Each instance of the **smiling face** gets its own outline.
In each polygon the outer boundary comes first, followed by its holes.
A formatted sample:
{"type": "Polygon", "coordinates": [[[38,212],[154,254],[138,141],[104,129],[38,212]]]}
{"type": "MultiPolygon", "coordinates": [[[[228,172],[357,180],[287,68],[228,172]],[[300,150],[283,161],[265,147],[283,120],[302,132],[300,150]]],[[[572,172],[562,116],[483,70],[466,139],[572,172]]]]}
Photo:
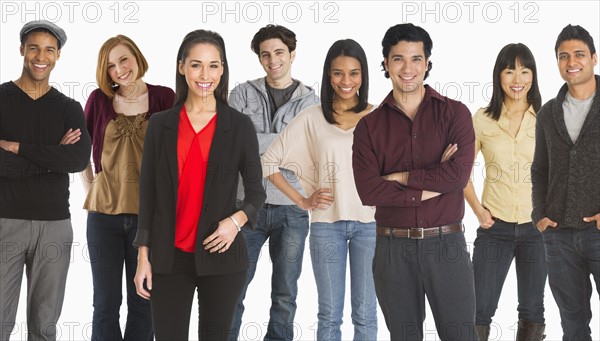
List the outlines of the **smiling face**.
{"type": "Polygon", "coordinates": [[[188,86],[188,97],[192,96],[203,97],[214,97],[214,92],[218,85],[223,74],[224,69],[219,50],[215,45],[204,43],[200,43],[191,48],[185,60],[179,63],[179,70],[180,74],[184,75],[188,86]]]}
{"type": "Polygon", "coordinates": [[[112,81],[116,84],[122,86],[135,82],[138,78],[139,71],[138,64],[135,57],[130,50],[125,45],[120,44],[116,46],[109,52],[107,70],[112,81]]]}
{"type": "Polygon", "coordinates": [[[55,36],[47,32],[33,32],[28,34],[25,42],[20,47],[20,52],[24,59],[23,69],[21,79],[27,82],[48,84],[49,80],[50,74],[54,67],[56,62],[60,57],[60,51],[58,48],[58,41],[55,36]]]}
{"type": "Polygon", "coordinates": [[[428,65],[428,61],[425,55],[423,42],[415,42],[401,41],[391,47],[388,57],[384,58],[384,66],[386,71],[388,71],[393,84],[394,91],[408,95],[413,94],[422,93],[424,85],[423,84],[428,65]]]}
{"type": "Polygon", "coordinates": [[[594,68],[597,63],[597,53],[591,54],[588,46],[581,40],[568,40],[562,42],[559,46],[557,52],[558,65],[561,76],[567,83],[569,88],[582,86],[584,87],[591,86],[593,87],[595,83],[594,72],[594,68]]]}
{"type": "Polygon", "coordinates": [[[295,57],[295,50],[290,53],[287,46],[283,43],[281,39],[276,38],[263,41],[259,46],[260,50],[259,57],[260,62],[267,75],[267,82],[271,84],[271,86],[278,88],[286,87],[292,82],[291,71],[291,64],[295,57]]]}
{"type": "Polygon", "coordinates": [[[360,62],[356,58],[345,56],[340,56],[335,58],[331,61],[330,76],[331,85],[335,93],[336,98],[344,100],[350,100],[357,99],[357,94],[362,84],[362,75],[360,62]]]}
{"type": "Polygon", "coordinates": [[[518,102],[523,101],[527,102],[527,95],[532,86],[533,78],[533,73],[529,68],[523,67],[521,63],[517,59],[514,69],[505,68],[500,74],[500,83],[505,96],[504,100],[505,104],[507,101],[518,102]]]}

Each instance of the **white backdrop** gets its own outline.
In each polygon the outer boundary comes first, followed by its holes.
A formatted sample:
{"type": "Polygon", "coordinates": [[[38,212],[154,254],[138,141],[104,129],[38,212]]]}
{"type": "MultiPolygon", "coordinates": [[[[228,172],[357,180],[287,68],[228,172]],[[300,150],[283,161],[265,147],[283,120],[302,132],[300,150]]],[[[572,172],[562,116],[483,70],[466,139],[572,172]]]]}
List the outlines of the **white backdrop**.
{"type": "MultiPolygon", "coordinates": [[[[382,37],[387,28],[398,23],[411,22],[425,28],[433,39],[433,69],[427,82],[443,94],[466,104],[473,113],[489,101],[492,69],[498,51],[508,43],[521,42],[529,46],[536,58],[541,92],[544,102],[555,96],[562,82],[556,66],[554,43],[559,31],[569,23],[581,25],[589,31],[600,49],[600,1],[583,1],[329,1],[169,1],[0,1],[0,81],[5,82],[19,78],[23,58],[19,55],[19,31],[25,22],[38,19],[53,21],[65,29],[69,37],[51,78],[51,84],[84,105],[88,95],[95,87],[95,72],[98,49],[106,39],[117,34],[124,34],[134,39],[151,65],[145,79],[148,83],[174,86],[176,52],[184,35],[194,29],[203,28],[219,32],[225,39],[230,67],[230,86],[265,75],[249,45],[251,38],[260,27],[272,23],[284,25],[296,32],[298,40],[297,53],[292,72],[293,76],[318,89],[325,52],[336,39],[353,38],[361,44],[367,53],[371,83],[370,102],[378,104],[392,87],[380,70],[382,37]]],[[[60,340],[89,340],[91,332],[92,300],[91,274],[85,236],[86,212],[81,209],[84,195],[78,176],[73,175],[71,189],[71,209],[75,236],[65,302],[59,325],[60,340]]],[[[248,292],[241,336],[248,340],[259,340],[264,336],[270,303],[270,262],[266,245],[259,261],[256,276],[248,292]]],[[[304,271],[300,279],[296,325],[296,340],[314,340],[316,330],[317,296],[308,251],[304,259],[304,271]]],[[[506,281],[490,336],[491,340],[514,340],[517,317],[516,278],[513,266],[506,281]]],[[[562,336],[559,313],[548,286],[546,286],[546,340],[560,340],[562,336]]],[[[25,297],[23,289],[13,340],[26,340],[25,297]]],[[[599,299],[595,290],[592,297],[594,315],[591,325],[594,340],[600,340],[599,299]]],[[[471,248],[478,221],[467,206],[465,218],[467,240],[471,248]]],[[[426,340],[439,340],[429,310],[425,322],[426,340]]],[[[343,326],[343,340],[351,340],[353,335],[348,302],[343,326]]],[[[473,177],[479,194],[483,183],[483,167],[475,167],[473,177]]],[[[378,338],[385,341],[390,338],[380,312],[378,338]]],[[[197,324],[191,323],[190,338],[195,340],[197,324]]]]}

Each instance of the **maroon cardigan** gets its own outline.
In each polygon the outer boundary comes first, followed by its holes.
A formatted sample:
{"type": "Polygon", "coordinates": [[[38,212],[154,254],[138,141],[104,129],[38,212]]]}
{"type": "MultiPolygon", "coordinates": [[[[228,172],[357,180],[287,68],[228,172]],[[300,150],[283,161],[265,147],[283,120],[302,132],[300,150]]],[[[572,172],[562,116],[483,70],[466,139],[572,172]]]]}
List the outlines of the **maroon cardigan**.
{"type": "MultiPolygon", "coordinates": [[[[87,101],[84,112],[85,116],[87,129],[92,139],[92,158],[94,165],[94,170],[96,174],[101,171],[101,158],[105,131],[109,121],[115,119],[117,115],[112,104],[112,100],[99,89],[95,89],[91,94],[87,101]]],[[[147,84],[148,90],[149,106],[147,120],[154,113],[169,109],[174,105],[175,94],[171,88],[147,84]]]]}

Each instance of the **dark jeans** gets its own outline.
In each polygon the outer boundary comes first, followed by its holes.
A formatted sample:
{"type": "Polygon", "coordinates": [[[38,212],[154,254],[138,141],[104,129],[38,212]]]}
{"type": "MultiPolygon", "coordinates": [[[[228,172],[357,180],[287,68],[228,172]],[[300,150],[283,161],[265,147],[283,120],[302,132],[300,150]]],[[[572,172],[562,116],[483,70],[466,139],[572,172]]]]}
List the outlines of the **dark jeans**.
{"type": "Polygon", "coordinates": [[[414,239],[377,236],[373,272],[377,297],[385,319],[392,340],[423,340],[423,324],[425,317],[425,296],[426,294],[434,317],[438,334],[442,341],[479,340],[475,328],[475,296],[472,264],[463,233],[459,232],[419,240],[414,239]]]}
{"type": "Polygon", "coordinates": [[[198,340],[222,341],[227,339],[235,310],[246,276],[246,272],[209,276],[196,276],[194,254],[176,249],[173,268],[171,274],[153,274],[153,285],[151,293],[152,311],[157,341],[183,341],[188,339],[191,310],[195,290],[198,295],[198,340]]]}
{"type": "Polygon", "coordinates": [[[546,258],[548,269],[548,277],[551,290],[560,312],[564,341],[582,341],[591,340],[591,334],[590,323],[592,316],[590,301],[592,293],[592,284],[590,280],[590,274],[594,278],[597,292],[600,296],[600,231],[595,226],[584,229],[559,228],[555,229],[549,228],[542,233],[546,248],[546,258]]]}
{"type": "Polygon", "coordinates": [[[544,292],[547,275],[545,256],[545,249],[541,233],[535,228],[531,222],[522,224],[510,223],[497,219],[490,229],[478,228],[473,253],[473,262],[475,281],[476,303],[476,325],[490,325],[497,308],[501,292],[508,272],[514,257],[517,277],[518,291],[518,318],[544,324],[544,292]]]}
{"type": "Polygon", "coordinates": [[[87,220],[87,237],[94,288],[93,301],[94,310],[93,314],[92,337],[93,341],[118,340],[152,340],[154,335],[152,326],[150,302],[137,295],[133,279],[137,268],[137,250],[132,244],[137,232],[137,215],[125,214],[111,215],[89,212],[87,220]],[[122,335],[119,322],[122,293],[123,265],[125,268],[125,274],[128,312],[124,335],[122,335]]]}
{"type": "MultiPolygon", "coordinates": [[[[240,331],[242,315],[244,310],[243,302],[249,284],[253,279],[263,244],[269,239],[269,253],[273,267],[271,283],[271,300],[270,317],[265,340],[294,340],[294,327],[293,323],[297,306],[296,301],[298,289],[297,282],[301,273],[305,242],[309,228],[309,221],[307,212],[294,205],[266,205],[259,211],[256,229],[252,230],[247,228],[242,229],[247,246],[249,261],[249,268],[245,284],[236,311],[232,326],[230,340],[237,340],[240,331]]],[[[245,335],[241,335],[241,340],[245,339],[245,335]]]]}

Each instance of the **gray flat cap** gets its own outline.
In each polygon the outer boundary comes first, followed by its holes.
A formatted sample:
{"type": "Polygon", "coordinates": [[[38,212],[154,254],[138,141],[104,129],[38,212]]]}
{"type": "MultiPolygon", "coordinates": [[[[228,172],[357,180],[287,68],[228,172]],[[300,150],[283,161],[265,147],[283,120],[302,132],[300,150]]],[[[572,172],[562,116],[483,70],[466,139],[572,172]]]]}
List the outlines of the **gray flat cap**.
{"type": "Polygon", "coordinates": [[[20,39],[21,43],[24,43],[24,39],[27,34],[32,31],[38,29],[44,29],[52,33],[57,39],[59,44],[58,48],[60,49],[66,44],[67,38],[65,31],[54,23],[44,20],[36,20],[38,21],[33,21],[26,23],[23,27],[20,32],[20,39]]]}

